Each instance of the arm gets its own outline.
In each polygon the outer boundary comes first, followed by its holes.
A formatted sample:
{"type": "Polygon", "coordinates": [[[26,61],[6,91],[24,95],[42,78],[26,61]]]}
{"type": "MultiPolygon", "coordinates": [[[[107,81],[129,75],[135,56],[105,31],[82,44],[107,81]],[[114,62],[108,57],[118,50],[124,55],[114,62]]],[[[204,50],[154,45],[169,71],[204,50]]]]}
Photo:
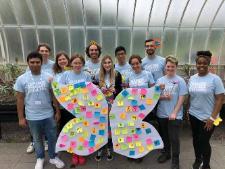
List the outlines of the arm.
{"type": "Polygon", "coordinates": [[[59,109],[59,104],[52,91],[53,90],[50,90],[51,96],[52,94],[53,105],[55,109],[56,113],[55,111],[55,120],[58,122],[60,120],[61,116],[60,107],[59,109]]]}
{"type": "Polygon", "coordinates": [[[16,92],[17,104],[17,110],[19,122],[19,126],[24,127],[28,126],[27,125],[27,122],[24,116],[24,93],[20,92],[16,92]]]}
{"type": "Polygon", "coordinates": [[[169,120],[175,120],[177,116],[177,114],[180,110],[184,102],[185,98],[185,96],[179,96],[178,101],[173,111],[169,117],[169,120]]]}

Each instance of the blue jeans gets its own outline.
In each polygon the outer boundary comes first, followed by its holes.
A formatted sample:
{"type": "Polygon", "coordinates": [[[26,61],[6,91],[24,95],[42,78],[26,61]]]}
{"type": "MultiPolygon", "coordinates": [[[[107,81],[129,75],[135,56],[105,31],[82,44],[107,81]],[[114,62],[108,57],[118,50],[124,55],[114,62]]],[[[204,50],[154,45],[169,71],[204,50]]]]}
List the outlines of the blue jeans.
{"type": "Polygon", "coordinates": [[[47,138],[48,142],[48,152],[50,159],[51,159],[55,158],[56,154],[55,153],[55,147],[57,139],[57,128],[56,123],[53,117],[49,118],[41,120],[28,120],[28,124],[30,129],[30,131],[33,137],[34,146],[37,158],[44,158],[45,154],[43,142],[43,136],[44,134],[47,138]]]}

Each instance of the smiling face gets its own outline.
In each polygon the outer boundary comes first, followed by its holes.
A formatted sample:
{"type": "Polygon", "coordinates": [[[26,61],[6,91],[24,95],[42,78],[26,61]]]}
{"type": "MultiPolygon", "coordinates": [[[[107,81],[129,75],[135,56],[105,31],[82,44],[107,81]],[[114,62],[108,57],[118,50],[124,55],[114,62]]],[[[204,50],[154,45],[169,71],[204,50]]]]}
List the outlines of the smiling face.
{"type": "Polygon", "coordinates": [[[135,73],[137,73],[141,72],[142,66],[141,68],[141,64],[137,58],[133,58],[130,63],[132,68],[133,69],[135,73]]]}
{"type": "Polygon", "coordinates": [[[61,57],[60,55],[57,61],[57,62],[59,66],[62,70],[67,66],[68,66],[69,62],[69,60],[65,57],[67,56],[61,55],[61,57]]]}
{"type": "Polygon", "coordinates": [[[122,51],[118,51],[116,54],[116,57],[118,62],[120,65],[124,65],[126,62],[126,52],[124,50],[120,50],[122,51]]]}
{"type": "Polygon", "coordinates": [[[75,58],[71,63],[71,65],[75,73],[80,73],[83,66],[83,63],[81,59],[79,58],[75,58]]]}
{"type": "Polygon", "coordinates": [[[155,46],[154,41],[149,41],[151,42],[147,42],[145,43],[145,47],[146,53],[149,55],[147,56],[151,56],[155,54],[156,47],[155,46]]]}
{"type": "Polygon", "coordinates": [[[110,72],[110,71],[112,68],[113,64],[111,60],[112,59],[106,58],[103,62],[103,67],[106,72],[110,72]]]}
{"type": "Polygon", "coordinates": [[[28,63],[29,69],[30,69],[32,73],[36,74],[40,73],[41,69],[42,62],[41,61],[39,58],[33,58],[29,59],[28,63]]]}
{"type": "Polygon", "coordinates": [[[204,57],[199,57],[196,62],[196,67],[199,75],[202,76],[206,75],[208,73],[209,61],[204,57]]]}
{"type": "Polygon", "coordinates": [[[89,48],[89,52],[90,58],[95,60],[99,58],[99,51],[97,46],[95,45],[91,45],[89,48]]]}
{"type": "Polygon", "coordinates": [[[177,66],[176,64],[169,61],[166,63],[165,69],[166,75],[170,76],[174,76],[176,74],[177,66]]]}
{"type": "Polygon", "coordinates": [[[43,59],[43,61],[45,61],[49,58],[50,52],[51,51],[47,50],[49,49],[44,46],[41,46],[38,52],[42,55],[43,59]]]}

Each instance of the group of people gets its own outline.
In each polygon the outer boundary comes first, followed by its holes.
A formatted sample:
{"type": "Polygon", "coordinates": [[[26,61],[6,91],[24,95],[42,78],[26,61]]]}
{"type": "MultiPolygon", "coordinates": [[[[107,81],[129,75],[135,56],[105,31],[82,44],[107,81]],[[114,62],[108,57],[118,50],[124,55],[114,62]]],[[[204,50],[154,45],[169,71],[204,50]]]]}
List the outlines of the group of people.
{"type": "MultiPolygon", "coordinates": [[[[27,57],[28,68],[26,72],[19,77],[16,82],[14,88],[17,92],[17,108],[20,126],[29,126],[31,134],[33,138],[33,143],[29,145],[29,150],[35,150],[37,158],[35,169],[43,169],[44,161],[44,138],[46,138],[48,145],[49,162],[59,168],[64,168],[64,162],[58,158],[55,152],[55,145],[57,137],[57,128],[56,122],[59,122],[59,131],[71,119],[75,117],[61,107],[52,93],[51,88],[51,83],[52,79],[63,84],[71,84],[82,82],[91,82],[99,86],[105,96],[109,106],[110,107],[117,94],[125,88],[149,88],[157,84],[162,90],[158,104],[150,114],[144,120],[148,122],[155,120],[159,125],[158,131],[164,143],[164,148],[157,160],[162,164],[171,158],[171,169],[179,169],[179,159],[180,149],[179,132],[183,117],[183,105],[186,95],[188,98],[188,111],[193,137],[193,144],[195,155],[195,160],[192,166],[195,169],[210,169],[211,146],[209,141],[214,130],[214,121],[218,117],[222,104],[224,93],[224,87],[220,77],[209,72],[209,67],[212,54],[210,51],[198,51],[196,55],[196,65],[197,73],[189,78],[187,85],[182,77],[176,74],[178,63],[177,59],[172,56],[163,57],[156,55],[156,47],[154,39],[149,39],[144,42],[146,55],[143,59],[138,55],[134,54],[126,62],[126,49],[119,45],[115,50],[116,64],[113,63],[112,57],[108,55],[104,56],[100,59],[101,53],[101,47],[95,42],[91,42],[86,49],[86,54],[89,60],[85,61],[84,57],[79,54],[73,54],[70,59],[65,52],[58,52],[55,58],[55,62],[49,60],[51,50],[48,44],[43,43],[39,45],[36,52],[30,53],[27,57]]],[[[107,150],[107,160],[113,160],[113,151],[112,140],[109,135],[107,150]]],[[[83,164],[86,158],[74,154],[73,159],[73,164],[83,164]]],[[[101,148],[95,157],[96,161],[100,161],[103,153],[101,148]]],[[[143,160],[138,158],[137,163],[143,160]]]]}

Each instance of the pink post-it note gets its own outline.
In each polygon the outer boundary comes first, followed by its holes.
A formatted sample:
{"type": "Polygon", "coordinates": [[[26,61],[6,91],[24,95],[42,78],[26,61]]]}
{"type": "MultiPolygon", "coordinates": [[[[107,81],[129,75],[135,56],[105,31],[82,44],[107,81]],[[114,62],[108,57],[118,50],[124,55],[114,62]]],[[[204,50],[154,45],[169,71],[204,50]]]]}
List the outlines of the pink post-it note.
{"type": "Polygon", "coordinates": [[[97,96],[97,89],[96,91],[95,89],[91,91],[91,95],[94,97],[97,96]]]}
{"type": "Polygon", "coordinates": [[[63,142],[67,142],[68,140],[68,136],[67,135],[63,135],[61,138],[62,143],[63,142]]]}
{"type": "Polygon", "coordinates": [[[76,142],[75,141],[71,141],[70,143],[70,147],[73,148],[77,147],[76,146],[76,142]]]}
{"type": "Polygon", "coordinates": [[[143,95],[146,95],[147,94],[147,90],[144,88],[142,88],[140,92],[142,96],[143,95]]]}
{"type": "Polygon", "coordinates": [[[128,143],[132,142],[132,137],[128,137],[130,136],[126,137],[126,142],[128,143]]]}
{"type": "Polygon", "coordinates": [[[152,142],[151,138],[147,138],[149,139],[146,139],[146,144],[152,144],[152,142]]]}
{"type": "Polygon", "coordinates": [[[70,103],[67,105],[67,109],[69,110],[73,110],[74,108],[74,104],[70,103]]]}
{"type": "Polygon", "coordinates": [[[139,140],[139,135],[137,134],[133,134],[133,138],[135,141],[139,140]]]}
{"type": "Polygon", "coordinates": [[[89,143],[87,140],[84,140],[83,145],[84,147],[88,147],[89,143]]]}
{"type": "Polygon", "coordinates": [[[80,110],[81,112],[85,112],[86,110],[86,106],[80,106],[80,110]]]}
{"type": "Polygon", "coordinates": [[[90,83],[88,85],[87,83],[87,87],[89,90],[93,89],[93,85],[94,84],[90,83]]]}
{"type": "Polygon", "coordinates": [[[59,143],[59,147],[62,148],[66,146],[66,145],[61,143],[60,145],[59,143]]]}
{"type": "Polygon", "coordinates": [[[92,118],[93,115],[92,112],[88,111],[87,113],[86,111],[86,117],[88,118],[92,118]]]}
{"type": "Polygon", "coordinates": [[[92,147],[90,148],[89,149],[89,153],[93,153],[94,152],[94,148],[92,147]]]}
{"type": "Polygon", "coordinates": [[[145,115],[146,114],[141,113],[137,116],[139,116],[139,118],[144,119],[145,115]]]}
{"type": "Polygon", "coordinates": [[[131,94],[132,92],[133,95],[137,95],[138,91],[138,89],[136,88],[132,88],[131,94]]]}

